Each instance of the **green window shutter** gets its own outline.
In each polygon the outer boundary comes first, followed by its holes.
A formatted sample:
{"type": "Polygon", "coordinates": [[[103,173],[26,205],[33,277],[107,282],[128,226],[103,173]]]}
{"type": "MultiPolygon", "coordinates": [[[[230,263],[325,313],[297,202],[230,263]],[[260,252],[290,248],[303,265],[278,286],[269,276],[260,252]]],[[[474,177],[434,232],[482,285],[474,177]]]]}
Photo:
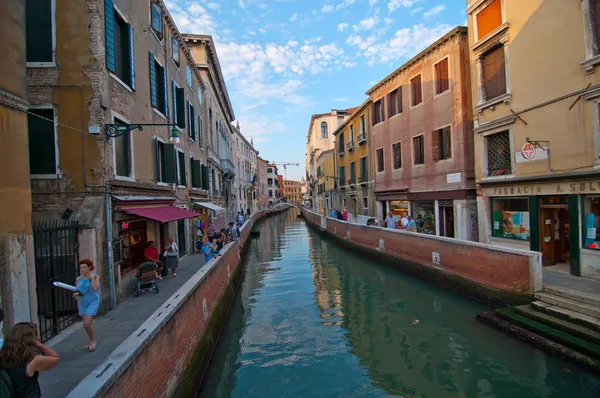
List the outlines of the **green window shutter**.
{"type": "Polygon", "coordinates": [[[170,183],[177,183],[177,155],[175,145],[171,144],[164,144],[165,150],[164,156],[165,162],[165,181],[163,182],[170,183]]]}
{"type": "Polygon", "coordinates": [[[55,150],[56,146],[55,139],[54,123],[45,119],[54,120],[54,113],[53,109],[29,109],[30,114],[27,115],[28,123],[29,153],[30,169],[30,174],[56,174],[56,157],[55,150]]]}
{"type": "Polygon", "coordinates": [[[173,123],[177,125],[178,121],[177,116],[178,116],[177,111],[177,89],[174,79],[172,82],[173,107],[173,123]]]}
{"type": "Polygon", "coordinates": [[[115,24],[114,17],[114,5],[113,0],[105,0],[105,38],[106,60],[106,65],[108,70],[114,73],[116,72],[116,59],[114,25],[115,24]]]}
{"type": "Polygon", "coordinates": [[[580,239],[580,230],[579,207],[579,195],[568,195],[568,208],[569,230],[570,258],[570,274],[576,276],[581,276],[580,250],[581,246],[580,239]]]}
{"type": "Polygon", "coordinates": [[[185,100],[184,89],[182,88],[177,88],[177,113],[178,111],[177,120],[177,124],[181,129],[185,129],[186,127],[185,110],[185,100]]]}
{"type": "Polygon", "coordinates": [[[159,153],[158,140],[155,136],[153,139],[154,160],[154,171],[155,181],[159,182],[160,176],[160,170],[159,153]]]}
{"type": "Polygon", "coordinates": [[[150,87],[150,93],[151,103],[152,107],[156,108],[158,107],[157,92],[156,81],[157,83],[156,75],[155,58],[152,52],[149,52],[149,65],[150,87]]]}
{"type": "Polygon", "coordinates": [[[529,206],[530,228],[530,249],[533,251],[540,251],[540,221],[539,217],[540,213],[539,196],[529,196],[529,206]]]}
{"type": "Polygon", "coordinates": [[[135,65],[134,42],[134,31],[132,26],[128,24],[129,36],[128,42],[129,46],[129,57],[130,65],[129,70],[130,74],[129,79],[130,77],[130,87],[134,90],[136,89],[135,78],[135,65]]]}
{"type": "Polygon", "coordinates": [[[167,78],[166,69],[162,67],[162,76],[164,87],[164,100],[163,104],[164,108],[163,110],[165,117],[166,115],[167,120],[169,120],[168,91],[167,78]]]}
{"type": "Polygon", "coordinates": [[[201,161],[193,159],[191,164],[192,168],[192,187],[196,188],[200,188],[202,187],[201,180],[202,182],[201,173],[201,167],[200,162],[201,161]]]}
{"type": "Polygon", "coordinates": [[[180,176],[179,185],[186,186],[187,186],[187,174],[185,158],[185,154],[180,152],[178,152],[179,162],[180,172],[180,176]]]}
{"type": "Polygon", "coordinates": [[[209,179],[208,168],[206,165],[202,165],[202,188],[206,190],[210,189],[209,188],[209,179]]]}

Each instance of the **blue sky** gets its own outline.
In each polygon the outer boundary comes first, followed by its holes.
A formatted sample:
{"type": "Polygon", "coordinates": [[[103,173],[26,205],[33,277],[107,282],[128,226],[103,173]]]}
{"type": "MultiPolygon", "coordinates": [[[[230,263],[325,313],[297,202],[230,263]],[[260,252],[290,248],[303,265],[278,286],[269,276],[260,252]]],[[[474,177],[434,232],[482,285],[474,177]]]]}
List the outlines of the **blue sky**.
{"type": "Polygon", "coordinates": [[[304,175],[305,141],[311,114],[357,106],[365,100],[365,91],[400,65],[455,26],[466,24],[466,0],[165,0],[166,4],[181,32],[213,35],[230,97],[242,131],[246,137],[252,137],[262,157],[271,161],[300,163],[300,167],[288,167],[287,178],[298,179],[304,175]]]}

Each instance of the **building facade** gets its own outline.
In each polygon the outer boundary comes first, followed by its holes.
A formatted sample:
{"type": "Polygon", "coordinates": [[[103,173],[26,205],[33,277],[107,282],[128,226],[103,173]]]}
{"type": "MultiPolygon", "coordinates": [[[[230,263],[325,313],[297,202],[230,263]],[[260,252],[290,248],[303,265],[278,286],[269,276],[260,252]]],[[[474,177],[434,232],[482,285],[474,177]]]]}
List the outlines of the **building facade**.
{"type": "Polygon", "coordinates": [[[260,210],[266,209],[268,206],[269,200],[268,191],[269,193],[268,180],[268,161],[265,160],[258,156],[257,157],[257,186],[258,208],[260,210]]]}
{"type": "Polygon", "coordinates": [[[257,193],[257,152],[252,142],[247,140],[241,132],[238,126],[234,128],[235,133],[234,154],[234,163],[237,169],[236,178],[234,182],[234,191],[237,199],[236,212],[253,213],[258,210],[257,193]]]}
{"type": "Polygon", "coordinates": [[[281,199],[279,189],[279,182],[278,169],[276,163],[268,163],[267,166],[267,203],[269,207],[273,205],[278,203],[281,199]]]}
{"type": "Polygon", "coordinates": [[[302,190],[301,181],[285,180],[283,182],[283,198],[287,199],[287,201],[301,207],[302,201],[302,190]]]}
{"type": "Polygon", "coordinates": [[[478,240],[476,197],[473,170],[473,148],[472,109],[470,83],[468,38],[466,27],[457,27],[431,45],[367,91],[371,101],[372,146],[371,157],[374,163],[375,184],[374,189],[377,205],[377,217],[384,218],[389,210],[398,215],[411,214],[415,220],[418,232],[467,240],[478,240]]]}
{"type": "Polygon", "coordinates": [[[338,110],[333,109],[331,112],[312,115],[309,125],[306,144],[306,166],[307,191],[308,195],[307,202],[307,206],[316,206],[317,202],[318,192],[316,170],[317,172],[317,164],[316,159],[322,151],[333,149],[334,145],[334,137],[332,133],[341,125],[353,110],[352,109],[338,110]]]}
{"type": "Polygon", "coordinates": [[[370,116],[371,107],[370,100],[367,100],[357,108],[339,128],[334,131],[335,143],[334,147],[336,167],[335,167],[337,187],[333,196],[333,207],[340,209],[347,209],[349,216],[348,221],[356,222],[363,217],[375,216],[375,202],[373,194],[373,184],[374,180],[373,165],[370,154],[371,129],[370,116]]]}
{"type": "Polygon", "coordinates": [[[571,274],[600,278],[600,122],[600,32],[597,28],[600,4],[594,0],[571,3],[558,0],[536,0],[524,2],[515,0],[470,0],[467,5],[471,69],[475,124],[475,176],[477,181],[480,241],[488,243],[543,252],[544,265],[569,264],[571,274]],[[552,69],[533,67],[550,63],[552,69]]]}
{"type": "Polygon", "coordinates": [[[316,203],[316,208],[320,213],[328,216],[332,206],[332,200],[335,188],[337,187],[335,172],[335,156],[334,149],[328,149],[330,150],[320,151],[320,152],[316,159],[316,174],[317,178],[316,185],[316,198],[312,203],[316,203]]]}
{"type": "Polygon", "coordinates": [[[0,200],[2,204],[0,215],[0,306],[5,312],[5,327],[20,322],[30,321],[37,318],[36,281],[34,263],[30,178],[28,149],[27,112],[29,106],[26,93],[26,17],[25,2],[10,0],[5,3],[6,8],[0,16],[0,31],[5,41],[5,48],[0,59],[0,117],[0,132],[3,142],[0,152],[3,166],[0,171],[0,200]]]}

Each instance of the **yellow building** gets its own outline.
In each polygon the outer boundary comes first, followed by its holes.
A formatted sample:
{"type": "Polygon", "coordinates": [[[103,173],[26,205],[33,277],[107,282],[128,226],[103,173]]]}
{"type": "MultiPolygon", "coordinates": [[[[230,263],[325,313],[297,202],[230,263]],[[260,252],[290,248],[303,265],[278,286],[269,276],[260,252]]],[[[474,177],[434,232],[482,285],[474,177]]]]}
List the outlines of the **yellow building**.
{"type": "Polygon", "coordinates": [[[335,138],[334,152],[335,152],[337,188],[332,202],[334,207],[340,209],[347,209],[350,221],[358,220],[358,215],[367,216],[375,214],[375,206],[371,181],[373,176],[373,163],[370,159],[370,106],[370,99],[361,104],[333,134],[335,138]]]}
{"type": "Polygon", "coordinates": [[[334,150],[330,148],[329,150],[321,151],[316,160],[316,173],[317,177],[316,181],[317,185],[316,194],[316,200],[321,214],[325,214],[331,207],[331,193],[335,188],[335,167],[334,150]]]}
{"type": "Polygon", "coordinates": [[[302,203],[302,186],[300,181],[284,180],[283,192],[283,196],[290,202],[300,207],[302,203]]]}
{"type": "Polygon", "coordinates": [[[514,248],[523,248],[543,252],[544,265],[569,264],[571,274],[600,278],[600,122],[600,69],[600,33],[595,22],[599,3],[595,0],[570,1],[558,0],[469,0],[467,5],[474,118],[475,177],[478,185],[479,241],[514,248]]]}

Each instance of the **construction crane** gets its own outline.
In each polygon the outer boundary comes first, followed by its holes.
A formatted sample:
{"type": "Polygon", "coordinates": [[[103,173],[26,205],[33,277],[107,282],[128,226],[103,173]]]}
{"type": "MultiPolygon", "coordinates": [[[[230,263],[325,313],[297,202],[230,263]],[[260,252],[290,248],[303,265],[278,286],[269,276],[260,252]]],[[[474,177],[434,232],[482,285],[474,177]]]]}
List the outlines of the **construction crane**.
{"type": "Polygon", "coordinates": [[[284,179],[287,180],[287,166],[299,166],[299,163],[281,163],[275,162],[275,164],[279,166],[283,166],[284,170],[284,179]]]}

